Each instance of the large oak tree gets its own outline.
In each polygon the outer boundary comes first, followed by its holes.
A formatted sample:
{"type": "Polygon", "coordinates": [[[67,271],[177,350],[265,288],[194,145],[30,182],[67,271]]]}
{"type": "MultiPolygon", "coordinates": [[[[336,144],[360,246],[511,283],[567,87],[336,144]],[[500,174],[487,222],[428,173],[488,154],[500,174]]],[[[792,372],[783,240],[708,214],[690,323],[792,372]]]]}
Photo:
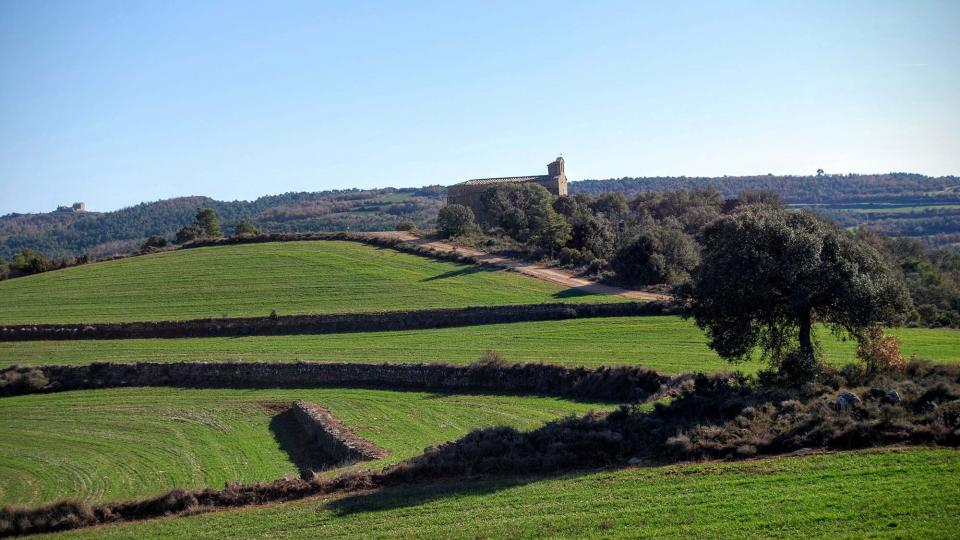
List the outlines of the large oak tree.
{"type": "Polygon", "coordinates": [[[701,264],[692,283],[683,293],[688,302],[688,312],[708,335],[711,347],[729,361],[745,360],[759,347],[766,358],[788,375],[801,378],[810,376],[818,367],[814,323],[821,323],[836,331],[860,338],[879,325],[893,324],[912,306],[901,281],[873,248],[835,225],[807,212],[794,212],[769,206],[747,206],[733,214],[719,218],[703,230],[701,264]]]}

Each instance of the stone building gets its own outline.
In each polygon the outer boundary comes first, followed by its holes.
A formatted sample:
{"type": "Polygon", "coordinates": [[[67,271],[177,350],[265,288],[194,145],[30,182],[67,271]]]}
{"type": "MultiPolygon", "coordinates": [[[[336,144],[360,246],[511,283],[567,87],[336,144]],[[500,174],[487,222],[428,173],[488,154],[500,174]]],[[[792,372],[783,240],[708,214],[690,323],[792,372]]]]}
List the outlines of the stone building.
{"type": "Polygon", "coordinates": [[[563,158],[559,157],[547,166],[547,175],[541,175],[494,178],[471,179],[449,187],[447,191],[447,204],[460,204],[471,208],[481,222],[484,214],[481,201],[481,195],[485,190],[499,185],[533,183],[538,184],[544,187],[555,196],[567,195],[568,191],[563,158]]]}
{"type": "Polygon", "coordinates": [[[77,202],[70,206],[58,206],[56,212],[68,212],[81,213],[86,211],[85,207],[85,203],[81,202],[77,202]]]}

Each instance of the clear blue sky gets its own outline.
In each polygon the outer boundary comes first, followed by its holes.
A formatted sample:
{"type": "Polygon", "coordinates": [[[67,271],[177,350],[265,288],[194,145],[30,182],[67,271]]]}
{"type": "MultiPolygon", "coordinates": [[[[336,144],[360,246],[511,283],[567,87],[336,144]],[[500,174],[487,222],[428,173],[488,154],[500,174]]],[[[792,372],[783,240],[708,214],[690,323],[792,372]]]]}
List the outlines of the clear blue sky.
{"type": "Polygon", "coordinates": [[[249,199],[266,194],[339,188],[449,184],[470,177],[539,173],[561,151],[572,179],[630,176],[792,173],[913,171],[935,175],[960,174],[960,1],[622,2],[323,2],[317,1],[0,1],[0,213],[42,211],[81,199],[93,210],[110,210],[148,200],[193,194],[225,199],[249,199]]]}

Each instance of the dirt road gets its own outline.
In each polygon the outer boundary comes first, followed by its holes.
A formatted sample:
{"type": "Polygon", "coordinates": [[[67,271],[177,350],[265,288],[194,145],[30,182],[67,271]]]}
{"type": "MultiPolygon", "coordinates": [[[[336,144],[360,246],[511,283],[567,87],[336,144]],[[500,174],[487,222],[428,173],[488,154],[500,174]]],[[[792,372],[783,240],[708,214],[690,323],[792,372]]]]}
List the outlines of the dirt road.
{"type": "Polygon", "coordinates": [[[475,257],[479,262],[508,269],[535,278],[588,292],[592,294],[609,295],[617,295],[632,299],[666,301],[672,298],[668,295],[632,290],[603,284],[577,277],[568,271],[561,269],[545,267],[534,263],[488,253],[477,249],[454,245],[447,242],[422,238],[409,232],[399,231],[387,231],[383,232],[367,233],[378,237],[397,239],[404,242],[430,248],[442,252],[450,252],[455,250],[459,253],[475,257]]]}

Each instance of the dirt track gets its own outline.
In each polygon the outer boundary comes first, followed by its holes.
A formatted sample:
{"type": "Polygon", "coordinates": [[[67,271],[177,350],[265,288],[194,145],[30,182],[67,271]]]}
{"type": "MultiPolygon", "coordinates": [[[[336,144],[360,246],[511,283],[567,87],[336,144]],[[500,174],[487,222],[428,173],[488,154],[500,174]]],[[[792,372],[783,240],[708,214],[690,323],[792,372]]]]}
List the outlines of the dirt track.
{"type": "Polygon", "coordinates": [[[532,263],[498,255],[491,254],[477,249],[454,245],[443,241],[425,239],[409,232],[397,231],[384,231],[369,234],[385,238],[391,238],[433,249],[442,252],[450,252],[455,250],[459,253],[472,256],[483,263],[508,269],[535,278],[588,292],[592,294],[609,295],[616,295],[634,299],[667,301],[672,298],[668,295],[632,290],[603,284],[577,277],[565,270],[546,267],[532,263]]]}

